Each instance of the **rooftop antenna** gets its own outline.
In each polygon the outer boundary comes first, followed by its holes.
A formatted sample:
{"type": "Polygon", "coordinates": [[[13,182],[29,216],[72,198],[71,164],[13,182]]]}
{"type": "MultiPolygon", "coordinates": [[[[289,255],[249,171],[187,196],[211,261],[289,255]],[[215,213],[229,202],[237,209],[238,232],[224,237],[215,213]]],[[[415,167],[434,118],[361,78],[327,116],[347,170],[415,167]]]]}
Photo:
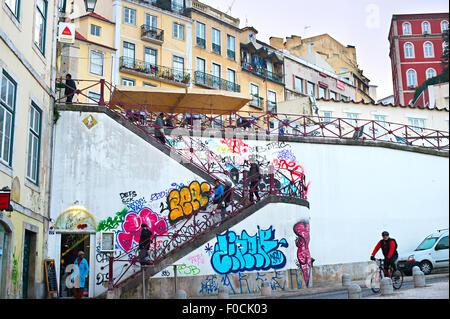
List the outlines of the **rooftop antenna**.
{"type": "Polygon", "coordinates": [[[307,30],[312,28],[310,27],[312,26],[306,25],[304,27],[304,33],[306,37],[307,30]]]}
{"type": "Polygon", "coordinates": [[[232,8],[235,2],[235,0],[233,0],[231,4],[231,5],[228,6],[228,9],[227,14],[230,15],[231,15],[232,8]]]}

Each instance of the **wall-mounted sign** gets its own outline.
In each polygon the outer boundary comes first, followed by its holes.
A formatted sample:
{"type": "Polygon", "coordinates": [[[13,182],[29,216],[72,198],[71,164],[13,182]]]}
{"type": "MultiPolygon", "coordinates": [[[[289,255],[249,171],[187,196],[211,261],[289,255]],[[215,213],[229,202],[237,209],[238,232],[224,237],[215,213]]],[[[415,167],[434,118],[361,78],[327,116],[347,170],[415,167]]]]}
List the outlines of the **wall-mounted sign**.
{"type": "Polygon", "coordinates": [[[0,193],[0,210],[7,210],[9,208],[10,202],[10,194],[9,192],[7,193],[0,193]]]}
{"type": "Polygon", "coordinates": [[[75,41],[75,24],[70,23],[60,22],[58,26],[58,41],[62,43],[74,43],[75,41]]]}
{"type": "Polygon", "coordinates": [[[337,88],[342,89],[340,90],[344,90],[345,88],[345,87],[344,83],[338,80],[337,81],[337,88]]]}

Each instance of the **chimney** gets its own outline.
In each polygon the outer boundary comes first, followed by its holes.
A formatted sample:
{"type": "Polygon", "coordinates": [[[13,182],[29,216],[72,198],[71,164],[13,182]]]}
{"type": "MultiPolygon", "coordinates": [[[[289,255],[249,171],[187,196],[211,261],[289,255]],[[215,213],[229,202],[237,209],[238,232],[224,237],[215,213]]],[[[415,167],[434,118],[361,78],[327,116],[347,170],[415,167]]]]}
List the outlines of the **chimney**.
{"type": "Polygon", "coordinates": [[[289,50],[296,47],[300,46],[302,43],[302,38],[299,36],[293,35],[290,37],[286,38],[286,42],[285,47],[288,51],[289,50]]]}
{"type": "Polygon", "coordinates": [[[284,48],[284,42],[283,38],[275,37],[271,37],[269,38],[270,42],[270,46],[274,47],[275,49],[279,50],[283,48],[284,48]]]}

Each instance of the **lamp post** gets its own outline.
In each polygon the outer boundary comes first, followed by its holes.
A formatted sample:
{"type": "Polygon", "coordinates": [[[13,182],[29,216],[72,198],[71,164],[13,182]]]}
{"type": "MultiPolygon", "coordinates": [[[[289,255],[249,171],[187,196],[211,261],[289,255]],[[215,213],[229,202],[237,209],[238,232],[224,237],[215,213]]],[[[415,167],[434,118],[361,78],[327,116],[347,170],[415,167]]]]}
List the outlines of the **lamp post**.
{"type": "Polygon", "coordinates": [[[84,0],[85,4],[85,8],[86,12],[92,12],[94,11],[97,0],[84,0]]]}

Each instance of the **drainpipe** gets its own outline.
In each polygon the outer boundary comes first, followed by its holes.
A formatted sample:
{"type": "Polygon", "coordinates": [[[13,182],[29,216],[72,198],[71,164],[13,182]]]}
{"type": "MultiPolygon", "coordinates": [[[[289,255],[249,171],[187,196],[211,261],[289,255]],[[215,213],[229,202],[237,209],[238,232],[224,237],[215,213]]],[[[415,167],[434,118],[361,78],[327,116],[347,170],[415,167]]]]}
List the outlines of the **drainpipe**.
{"type": "Polygon", "coordinates": [[[113,54],[113,59],[115,63],[112,63],[112,82],[111,84],[113,87],[120,84],[119,74],[120,62],[120,56],[121,52],[120,43],[121,28],[122,10],[122,4],[121,0],[113,0],[113,21],[115,22],[114,45],[114,47],[116,50],[115,54],[113,54]]]}

